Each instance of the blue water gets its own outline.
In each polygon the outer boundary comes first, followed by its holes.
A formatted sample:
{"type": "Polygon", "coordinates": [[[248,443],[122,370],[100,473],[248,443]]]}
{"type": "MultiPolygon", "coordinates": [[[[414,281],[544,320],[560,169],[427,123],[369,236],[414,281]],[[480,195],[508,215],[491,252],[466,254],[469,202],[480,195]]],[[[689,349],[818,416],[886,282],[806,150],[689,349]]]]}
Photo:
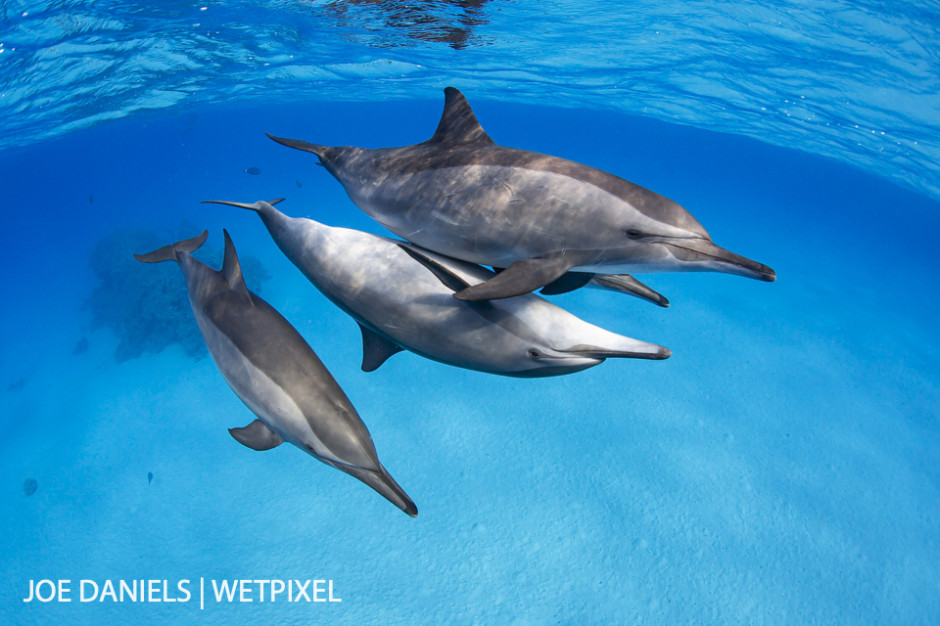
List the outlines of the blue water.
{"type": "MultiPolygon", "coordinates": [[[[0,6],[0,164],[3,209],[0,341],[0,572],[0,621],[7,623],[713,623],[930,624],[940,622],[940,365],[937,347],[940,124],[938,38],[940,12],[934,3],[788,2],[769,7],[714,1],[693,3],[528,2],[160,4],[6,2],[0,6]],[[382,234],[311,156],[273,144],[263,132],[327,143],[380,147],[416,143],[432,135],[448,84],[461,88],[494,141],[588,163],[663,193],[684,205],[722,246],[771,265],[780,277],[772,284],[716,274],[656,274],[641,277],[673,303],[667,310],[619,294],[583,289],[552,300],[592,323],[672,349],[664,362],[613,360],[571,376],[525,381],[456,369],[403,352],[369,375],[360,371],[360,331],[281,255],[255,215],[198,201],[286,198],[285,212],[382,234]],[[285,445],[263,454],[240,446],[225,431],[253,420],[208,358],[192,358],[179,343],[118,361],[119,334],[95,320],[89,301],[102,282],[88,260],[99,241],[120,229],[153,229],[163,243],[210,229],[209,245],[220,249],[224,226],[243,256],[256,256],[269,275],[260,292],[302,332],[349,395],[370,430],[383,463],[416,502],[421,514],[412,520],[362,484],[285,445]],[[247,579],[332,579],[339,603],[239,603],[198,602],[198,580],[247,579]],[[127,580],[192,581],[190,602],[80,602],[79,580],[127,580]],[[71,580],[72,602],[23,603],[31,580],[71,580]]],[[[139,310],[169,297],[150,288],[153,269],[116,254],[113,265],[141,282],[139,310]]],[[[170,271],[165,287],[185,301],[182,277],[170,271]]]]}

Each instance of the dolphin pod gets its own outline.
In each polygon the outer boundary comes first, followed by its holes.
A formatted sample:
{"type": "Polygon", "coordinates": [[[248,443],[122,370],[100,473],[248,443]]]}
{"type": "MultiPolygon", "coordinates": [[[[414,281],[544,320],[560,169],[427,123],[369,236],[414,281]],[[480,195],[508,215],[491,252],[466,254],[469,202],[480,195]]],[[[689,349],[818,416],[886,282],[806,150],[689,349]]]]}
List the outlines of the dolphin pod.
{"type": "Polygon", "coordinates": [[[455,292],[455,297],[465,300],[487,300],[520,295],[551,284],[572,271],[584,274],[581,280],[586,284],[593,273],[610,274],[673,271],[718,271],[773,282],[776,273],[769,267],[719,247],[695,218],[676,202],[617,176],[576,162],[496,144],[483,129],[463,95],[454,87],[445,88],[445,107],[435,134],[425,142],[405,147],[373,149],[328,146],[267,135],[278,143],[315,154],[359,208],[397,235],[423,248],[462,260],[504,269],[488,280],[455,292]]]}
{"type": "Polygon", "coordinates": [[[229,429],[235,440],[254,450],[269,450],[287,441],[327,464],[359,479],[412,517],[417,516],[417,507],[380,463],[370,434],[346,395],[312,349],[291,324],[264,300],[247,289],[233,243],[226,230],[223,266],[220,271],[213,270],[190,255],[205,242],[208,232],[204,231],[200,236],[163,247],[150,253],[134,256],[142,262],[176,261],[183,272],[193,313],[211,356],[226,381],[236,394],[259,417],[246,427],[229,429]]]}
{"type": "Polygon", "coordinates": [[[532,293],[490,302],[464,302],[453,298],[453,293],[492,278],[493,272],[482,267],[435,254],[406,243],[355,230],[327,226],[310,219],[289,217],[274,207],[280,200],[250,204],[222,201],[207,201],[256,211],[279,248],[322,293],[359,323],[363,340],[363,371],[373,371],[402,348],[434,360],[465,368],[518,377],[540,377],[566,374],[589,368],[615,356],[663,360],[671,354],[667,348],[625,337],[588,323],[532,293]]]}
{"type": "MultiPolygon", "coordinates": [[[[632,272],[718,271],[772,282],[777,277],[770,267],[718,247],[694,217],[672,200],[611,174],[564,159],[497,145],[485,132],[462,94],[449,86],[441,119],[432,139],[411,146],[370,150],[356,147],[332,147],[267,135],[279,143],[315,154],[358,206],[405,242],[286,215],[274,207],[280,200],[249,203],[209,201],[255,211],[280,249],[323,294],[360,325],[363,347],[362,370],[373,371],[402,349],[454,366],[508,376],[539,377],[567,374],[592,367],[610,358],[666,359],[670,350],[596,327],[531,292],[556,295],[586,286],[619,291],[668,308],[669,300],[633,277],[632,272]]],[[[255,450],[267,450],[288,441],[323,462],[361,480],[413,518],[417,507],[380,463],[369,432],[341,388],[300,334],[274,309],[245,286],[235,249],[226,231],[223,268],[216,272],[190,255],[206,241],[207,233],[134,257],[143,262],[176,261],[183,272],[192,309],[213,360],[231,388],[258,418],[245,427],[229,429],[234,439],[255,450]]]]}

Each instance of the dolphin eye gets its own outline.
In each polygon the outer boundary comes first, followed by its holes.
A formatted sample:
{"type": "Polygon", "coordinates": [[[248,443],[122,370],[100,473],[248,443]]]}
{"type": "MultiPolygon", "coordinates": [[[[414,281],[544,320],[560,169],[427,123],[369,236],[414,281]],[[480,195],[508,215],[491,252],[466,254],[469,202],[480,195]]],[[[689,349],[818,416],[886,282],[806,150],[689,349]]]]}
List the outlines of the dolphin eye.
{"type": "Polygon", "coordinates": [[[528,356],[533,359],[538,359],[542,356],[539,351],[533,348],[532,348],[528,350],[528,356]]]}
{"type": "Polygon", "coordinates": [[[635,228],[631,228],[626,231],[627,236],[632,239],[636,239],[640,238],[644,236],[643,232],[635,228]]]}

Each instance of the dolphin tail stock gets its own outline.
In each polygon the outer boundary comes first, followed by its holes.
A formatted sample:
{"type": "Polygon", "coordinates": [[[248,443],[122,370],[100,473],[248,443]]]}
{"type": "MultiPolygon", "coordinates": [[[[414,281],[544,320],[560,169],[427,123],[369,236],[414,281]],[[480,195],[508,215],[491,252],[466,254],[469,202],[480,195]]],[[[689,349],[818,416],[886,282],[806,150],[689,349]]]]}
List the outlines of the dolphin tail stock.
{"type": "Polygon", "coordinates": [[[285,200],[283,197],[269,201],[257,201],[253,203],[242,203],[220,200],[204,200],[200,203],[211,203],[232,206],[258,212],[264,209],[264,205],[268,205],[273,206],[285,200]]]}
{"type": "Polygon", "coordinates": [[[417,506],[379,462],[377,470],[373,470],[364,468],[339,465],[335,466],[363,482],[411,517],[417,517],[418,513],[417,506]]]}
{"type": "Polygon", "coordinates": [[[331,148],[327,146],[312,143],[301,140],[277,137],[269,133],[265,133],[267,137],[282,145],[296,149],[309,152],[314,154],[322,160],[326,157],[331,148]]]}
{"type": "Polygon", "coordinates": [[[165,246],[149,253],[141,254],[134,254],[134,258],[139,261],[145,263],[154,263],[171,260],[177,260],[177,252],[183,252],[192,253],[203,245],[207,238],[208,234],[208,230],[204,230],[200,235],[165,246]]]}

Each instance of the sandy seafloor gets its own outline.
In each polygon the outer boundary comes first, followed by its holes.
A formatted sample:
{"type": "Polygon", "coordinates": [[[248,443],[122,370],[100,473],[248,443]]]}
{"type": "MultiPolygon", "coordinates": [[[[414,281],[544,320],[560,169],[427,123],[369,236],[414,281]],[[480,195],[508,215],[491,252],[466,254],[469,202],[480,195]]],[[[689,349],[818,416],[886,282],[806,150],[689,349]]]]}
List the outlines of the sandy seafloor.
{"type": "Polygon", "coordinates": [[[585,372],[553,379],[519,380],[460,370],[402,352],[372,374],[360,372],[360,332],[282,257],[256,217],[248,212],[197,203],[210,198],[249,201],[285,196],[284,212],[381,233],[310,156],[273,144],[263,131],[325,143],[378,147],[423,141],[436,125],[442,101],[204,109],[135,117],[0,154],[3,185],[0,446],[0,623],[227,623],[436,624],[565,623],[928,624],[940,622],[940,440],[937,332],[939,203],[827,160],[743,139],[614,114],[502,104],[468,95],[486,129],[497,142],[571,158],[615,173],[676,199],[700,220],[718,244],[773,266],[780,278],[773,284],[715,274],[647,275],[643,278],[672,301],[667,311],[619,294],[586,289],[554,299],[579,316],[615,331],[668,346],[674,355],[664,362],[610,360],[585,372]],[[194,234],[206,227],[217,249],[226,226],[241,254],[259,256],[271,276],[261,294],[299,328],[347,392],[373,434],[381,460],[420,508],[412,520],[365,486],[287,445],[261,454],[238,445],[225,430],[253,420],[208,358],[193,360],[177,346],[117,364],[113,332],[93,328],[85,302],[96,283],[87,259],[94,244],[117,227],[151,227],[172,237],[183,219],[194,234]],[[331,578],[341,603],[206,603],[62,603],[22,603],[30,579],[151,579],[202,579],[331,578]],[[29,477],[39,485],[31,497],[22,488],[29,477]],[[71,354],[83,336],[89,351],[71,354]]]}

